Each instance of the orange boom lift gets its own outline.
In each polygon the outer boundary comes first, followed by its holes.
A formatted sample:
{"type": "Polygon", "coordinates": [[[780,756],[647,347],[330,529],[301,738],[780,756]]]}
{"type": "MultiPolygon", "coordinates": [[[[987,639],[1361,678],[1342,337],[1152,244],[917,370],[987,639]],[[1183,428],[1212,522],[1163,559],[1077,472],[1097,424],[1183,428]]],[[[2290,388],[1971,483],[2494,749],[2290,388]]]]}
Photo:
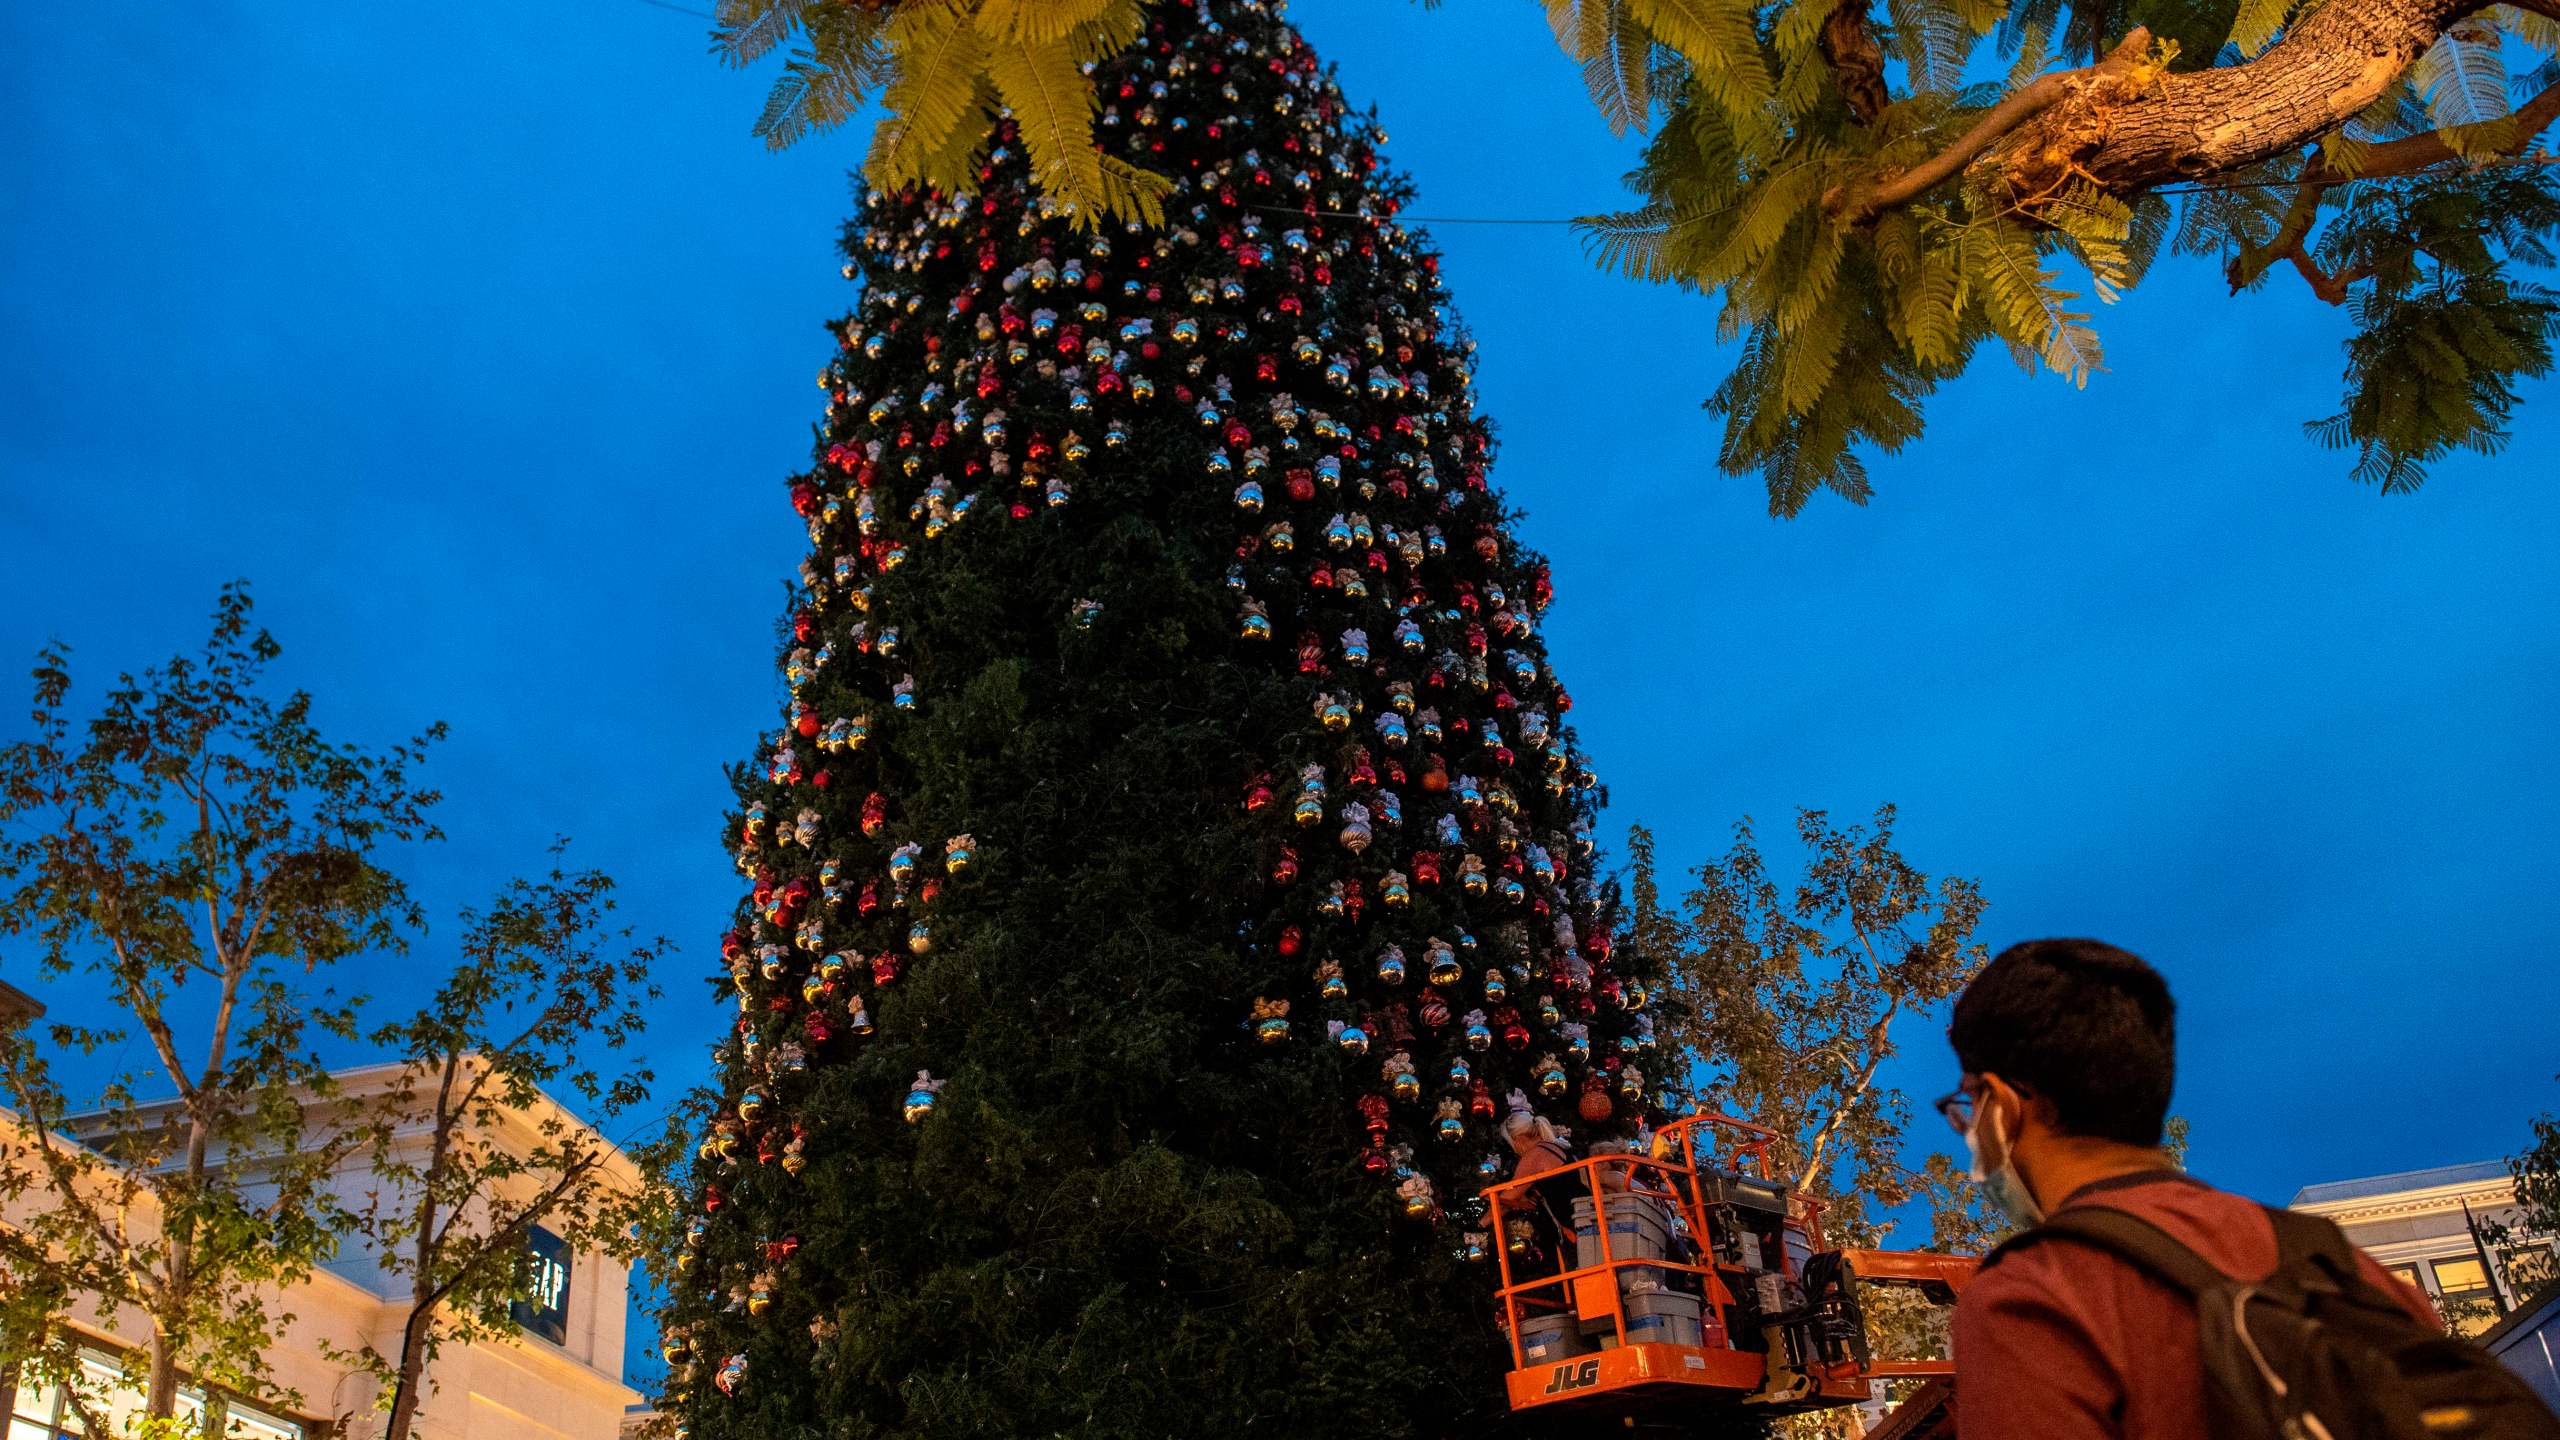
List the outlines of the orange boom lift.
{"type": "Polygon", "coordinates": [[[1770,1178],[1767,1156],[1775,1132],[1731,1117],[1699,1114],[1658,1131],[1651,1155],[1603,1154],[1487,1191],[1502,1283],[1496,1299],[1513,1354],[1507,1397],[1515,1415],[1573,1412],[1636,1423],[1677,1424],[1717,1408],[1784,1414],[1867,1403],[1877,1380],[1922,1380],[1876,1433],[1912,1440],[1953,1434],[1947,1313],[1980,1262],[1975,1257],[1825,1248],[1818,1201],[1770,1178]],[[1886,1309],[1928,1354],[1895,1358],[1879,1353],[1869,1322],[1886,1309]],[[1571,1216],[1552,1216],[1546,1237],[1559,1254],[1535,1264],[1543,1208],[1535,1193],[1575,1190],[1571,1216]]]}

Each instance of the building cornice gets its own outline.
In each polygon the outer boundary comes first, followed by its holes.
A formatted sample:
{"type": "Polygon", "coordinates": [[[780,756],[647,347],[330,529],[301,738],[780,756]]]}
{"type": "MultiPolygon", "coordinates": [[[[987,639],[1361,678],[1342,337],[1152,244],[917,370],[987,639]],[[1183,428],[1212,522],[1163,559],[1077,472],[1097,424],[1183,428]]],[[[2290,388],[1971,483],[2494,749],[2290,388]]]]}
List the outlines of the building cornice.
{"type": "Polygon", "coordinates": [[[2457,1211],[2467,1206],[2474,1212],[2507,1208],[2515,1203],[2513,1180],[2507,1176],[2490,1181],[2474,1181],[2344,1200],[2301,1204],[2291,1207],[2298,1212],[2325,1216],[2343,1225],[2457,1211]]]}
{"type": "MultiPolygon", "coordinates": [[[[637,1165],[617,1144],[537,1086],[531,1106],[520,1108],[496,1106],[497,1123],[493,1128],[468,1120],[471,1129],[526,1153],[553,1136],[565,1132],[584,1131],[604,1148],[602,1171],[619,1189],[636,1190],[645,1183],[637,1165]]],[[[350,1067],[329,1072],[336,1093],[326,1097],[304,1097],[307,1103],[317,1106],[360,1104],[381,1099],[392,1092],[406,1066],[394,1060],[350,1067]]],[[[56,1130],[78,1140],[102,1127],[100,1122],[113,1112],[90,1111],[64,1115],[56,1130]]],[[[127,1118],[145,1125],[177,1111],[182,1103],[173,1097],[134,1104],[127,1118]]],[[[423,1124],[400,1127],[396,1133],[428,1133],[423,1124]]],[[[484,1063],[475,1055],[465,1058],[471,1066],[484,1063]]]]}

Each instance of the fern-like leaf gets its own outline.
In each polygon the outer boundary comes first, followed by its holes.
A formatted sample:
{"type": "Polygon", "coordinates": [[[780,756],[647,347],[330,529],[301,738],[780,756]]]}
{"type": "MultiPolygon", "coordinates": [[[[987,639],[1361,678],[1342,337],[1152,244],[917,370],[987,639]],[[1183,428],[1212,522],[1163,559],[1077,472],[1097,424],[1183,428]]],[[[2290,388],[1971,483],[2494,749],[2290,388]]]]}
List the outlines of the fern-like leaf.
{"type": "Polygon", "coordinates": [[[1601,13],[1604,18],[1604,35],[1584,63],[1584,78],[1588,89],[1615,133],[1623,134],[1646,129],[1651,105],[1652,39],[1627,11],[1622,0],[1584,0],[1584,14],[1601,13]]]}
{"type": "Polygon", "coordinates": [[[1892,37],[1910,83],[1915,90],[1944,93],[1954,90],[1962,81],[1964,68],[1978,32],[1965,16],[1942,0],[1888,0],[1892,37]]]}
{"type": "Polygon", "coordinates": [[[1689,64],[1697,90],[1715,104],[1742,135],[1756,138],[1768,133],[1771,121],[1765,112],[1775,87],[1760,48],[1756,7],[1747,0],[1620,0],[1632,20],[1658,41],[1681,55],[1689,64]]]}
{"type": "Polygon", "coordinates": [[[2546,55],[2560,55],[2560,16],[2522,8],[2512,4],[2498,4],[2481,13],[2499,29],[2546,55]]]}
{"type": "Polygon", "coordinates": [[[2014,57],[2006,76],[2006,88],[2011,91],[2020,89],[2042,71],[2050,59],[2048,30],[2042,25],[2030,23],[2021,27],[2014,57]]]}
{"type": "Polygon", "coordinates": [[[1093,116],[1098,102],[1069,42],[1043,44],[1015,43],[992,46],[987,51],[986,72],[1004,103],[1012,111],[1039,189],[1070,207],[1079,225],[1096,223],[1105,204],[1101,157],[1093,139],[1093,116]]]}
{"type": "Polygon", "coordinates": [[[2240,0],[2228,42],[2236,46],[2244,56],[2253,57],[2267,49],[2292,16],[2295,0],[2240,0]]]}
{"type": "Polygon", "coordinates": [[[2445,33],[2411,65],[2408,79],[2425,101],[2430,122],[2438,128],[2484,124],[2509,114],[2508,79],[2495,31],[2484,25],[2466,25],[2445,33]]]}
{"type": "Polygon", "coordinates": [[[888,35],[900,58],[899,73],[883,95],[884,116],[876,130],[866,170],[875,185],[891,190],[937,180],[929,161],[948,152],[954,133],[982,117],[980,74],[986,59],[982,37],[966,10],[952,0],[935,0],[902,8],[891,23],[888,35]]]}
{"type": "Polygon", "coordinates": [[[1675,218],[1671,206],[1659,203],[1632,210],[1577,218],[1574,223],[1590,259],[1602,269],[1618,272],[1636,280],[1659,283],[1677,278],[1665,258],[1666,238],[1675,218]]]}
{"type": "Polygon", "coordinates": [[[721,0],[715,9],[714,48],[724,61],[733,66],[750,65],[788,42],[803,26],[802,14],[809,0],[721,0]]]}
{"type": "Polygon", "coordinates": [[[1135,8],[1130,0],[981,0],[976,20],[979,31],[993,41],[1043,45],[1064,40],[1081,27],[1100,23],[1115,7],[1135,8]]]}
{"type": "Polygon", "coordinates": [[[2037,359],[2078,386],[2085,386],[2089,373],[2102,367],[2102,354],[2094,331],[2085,324],[2089,315],[2066,308],[2074,294],[2056,285],[2026,233],[2011,225],[1983,221],[1964,229],[1962,249],[1970,277],[1976,282],[1993,328],[2021,354],[2037,359]]]}
{"type": "Polygon", "coordinates": [[[2102,303],[2112,303],[2132,281],[2133,269],[2125,246],[2132,227],[2132,208],[2127,202],[2085,182],[2075,181],[2045,207],[2040,216],[2055,228],[2074,249],[2090,272],[2094,290],[2102,303]]]}
{"type": "Polygon", "coordinates": [[[1173,190],[1170,178],[1106,154],[1100,160],[1103,203],[1108,213],[1133,218],[1150,227],[1161,227],[1165,222],[1164,200],[1173,190]]]}

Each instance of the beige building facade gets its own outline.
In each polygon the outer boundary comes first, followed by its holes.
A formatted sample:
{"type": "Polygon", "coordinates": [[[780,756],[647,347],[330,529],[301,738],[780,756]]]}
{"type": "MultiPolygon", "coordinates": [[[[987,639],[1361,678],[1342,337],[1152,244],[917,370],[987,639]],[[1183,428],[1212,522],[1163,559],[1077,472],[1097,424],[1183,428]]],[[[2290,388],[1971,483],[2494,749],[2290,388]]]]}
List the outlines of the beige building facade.
{"type": "Polygon", "coordinates": [[[2500,1248],[2475,1241],[2472,1223],[2512,1223],[2516,1218],[2514,1181],[2503,1162],[2489,1161],[2307,1186],[2293,1197],[2289,1209],[2326,1216],[2339,1224],[2350,1239],[2388,1269],[2431,1295],[2451,1327],[2464,1334],[2477,1335],[2529,1300],[2517,1262],[2552,1251],[2552,1237],[2536,1237],[2500,1248]]]}
{"type": "MultiPolygon", "coordinates": [[[[624,1263],[598,1251],[574,1252],[545,1230],[534,1235],[535,1290],[515,1307],[516,1331],[498,1340],[445,1346],[427,1373],[428,1386],[413,1433],[420,1440],[615,1440],[641,1395],[623,1380],[630,1277],[624,1263]]],[[[386,1273],[377,1256],[351,1243],[307,1280],[274,1297],[272,1309],[295,1317],[268,1351],[274,1393],[260,1396],[224,1396],[189,1387],[185,1404],[214,1434],[248,1440],[338,1440],[380,1433],[372,1378],[331,1355],[367,1346],[394,1354],[409,1300],[405,1278],[386,1273]]],[[[144,1338],[139,1315],[107,1316],[87,1305],[66,1318],[89,1341],[89,1399],[119,1423],[140,1401],[119,1379],[119,1356],[144,1338]]],[[[6,1415],[5,1440],[88,1440],[58,1392],[0,1372],[0,1415],[6,1415]]],[[[488,1143],[520,1150],[530,1145],[544,1119],[572,1119],[545,1096],[531,1113],[507,1114],[488,1143]]],[[[383,1065],[336,1073],[346,1104],[377,1097],[396,1071],[383,1065]]],[[[370,1172],[350,1170],[338,1177],[343,1198],[354,1199],[377,1182],[370,1172]]],[[[635,1167],[616,1149],[607,1161],[617,1181],[639,1184],[635,1167]]],[[[17,1210],[42,1202],[40,1193],[16,1201],[17,1210]]],[[[0,1226],[20,1218],[13,1210],[0,1210],[0,1226]]],[[[63,1128],[77,1137],[82,1121],[76,1116],[63,1128]]],[[[18,1123],[0,1110],[0,1126],[18,1123]]],[[[151,1215],[128,1217],[147,1227],[151,1215]]]]}

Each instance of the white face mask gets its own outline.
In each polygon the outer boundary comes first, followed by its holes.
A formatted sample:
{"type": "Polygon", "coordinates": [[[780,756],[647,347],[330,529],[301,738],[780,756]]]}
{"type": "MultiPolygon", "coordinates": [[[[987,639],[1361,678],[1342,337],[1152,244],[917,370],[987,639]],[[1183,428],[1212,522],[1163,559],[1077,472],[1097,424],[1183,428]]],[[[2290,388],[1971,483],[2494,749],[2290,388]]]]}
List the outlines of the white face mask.
{"type": "Polygon", "coordinates": [[[1997,1113],[1986,1103],[1976,1105],[1976,1123],[1964,1133],[1971,1164],[1968,1176],[1979,1185],[1993,1206],[2021,1226],[2032,1226],[2041,1222],[2045,1213],[2016,1171],[2008,1137],[1997,1113]],[[1992,1139],[2002,1154],[1997,1169],[1987,1169],[1978,1135],[1987,1117],[1992,1139]]]}

